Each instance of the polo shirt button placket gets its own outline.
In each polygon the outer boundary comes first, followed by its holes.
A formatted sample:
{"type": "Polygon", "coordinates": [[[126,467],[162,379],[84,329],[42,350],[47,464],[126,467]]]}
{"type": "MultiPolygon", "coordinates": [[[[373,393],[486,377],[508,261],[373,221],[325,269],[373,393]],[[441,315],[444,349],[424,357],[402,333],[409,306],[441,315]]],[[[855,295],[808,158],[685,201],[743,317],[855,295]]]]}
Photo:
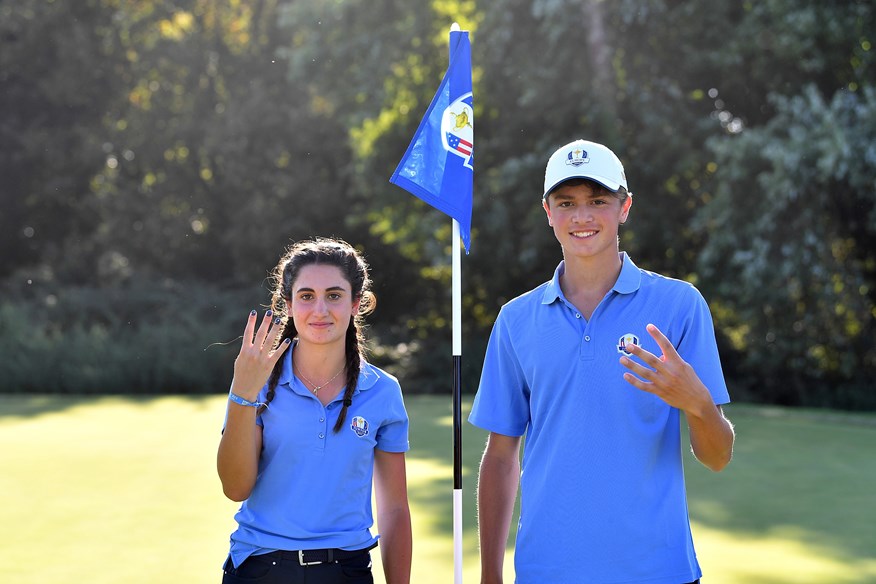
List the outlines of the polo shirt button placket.
{"type": "Polygon", "coordinates": [[[321,448],[325,447],[324,442],[327,430],[326,425],[326,409],[322,408],[318,414],[318,421],[321,426],[318,432],[318,439],[323,442],[321,448]]]}
{"type": "Polygon", "coordinates": [[[591,320],[582,332],[581,340],[581,359],[585,361],[592,361],[595,357],[595,347],[593,342],[593,329],[595,325],[591,320]]]}

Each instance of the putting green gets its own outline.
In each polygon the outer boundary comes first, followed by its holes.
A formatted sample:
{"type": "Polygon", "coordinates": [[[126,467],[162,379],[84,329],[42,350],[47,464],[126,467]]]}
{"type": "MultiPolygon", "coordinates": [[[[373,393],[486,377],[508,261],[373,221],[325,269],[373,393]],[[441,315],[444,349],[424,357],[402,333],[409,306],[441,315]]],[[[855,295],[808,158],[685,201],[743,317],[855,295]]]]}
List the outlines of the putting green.
{"type": "MultiPolygon", "coordinates": [[[[224,499],[215,470],[215,454],[224,408],[224,397],[93,398],[0,396],[1,492],[6,496],[0,515],[0,555],[5,581],[26,584],[87,580],[96,584],[218,583],[237,504],[224,499]]],[[[876,417],[733,405],[727,410],[739,433],[735,460],[722,474],[711,473],[692,460],[687,466],[690,507],[699,558],[709,584],[770,584],[863,583],[876,581],[876,510],[871,489],[876,482],[876,417]]],[[[452,473],[449,399],[413,395],[406,400],[412,421],[411,451],[408,457],[409,487],[414,525],[414,583],[445,584],[453,581],[452,534],[452,473]]],[[[479,580],[474,499],[477,466],[486,434],[467,425],[464,429],[464,581],[473,583],[479,580]]],[[[506,559],[507,582],[512,582],[510,550],[506,559]]],[[[375,574],[383,573],[375,553],[375,574]]]]}

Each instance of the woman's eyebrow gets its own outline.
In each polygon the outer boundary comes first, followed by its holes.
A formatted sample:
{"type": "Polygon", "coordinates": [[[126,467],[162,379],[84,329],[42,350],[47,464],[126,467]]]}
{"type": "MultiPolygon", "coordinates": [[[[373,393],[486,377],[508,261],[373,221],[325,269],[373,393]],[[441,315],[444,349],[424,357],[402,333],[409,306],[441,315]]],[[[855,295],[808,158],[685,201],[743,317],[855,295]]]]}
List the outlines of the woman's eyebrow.
{"type": "MultiPolygon", "coordinates": [[[[325,289],[325,291],[346,291],[342,286],[332,286],[325,289]]],[[[313,288],[306,287],[302,287],[298,289],[295,291],[299,293],[302,292],[316,292],[313,288]]]]}

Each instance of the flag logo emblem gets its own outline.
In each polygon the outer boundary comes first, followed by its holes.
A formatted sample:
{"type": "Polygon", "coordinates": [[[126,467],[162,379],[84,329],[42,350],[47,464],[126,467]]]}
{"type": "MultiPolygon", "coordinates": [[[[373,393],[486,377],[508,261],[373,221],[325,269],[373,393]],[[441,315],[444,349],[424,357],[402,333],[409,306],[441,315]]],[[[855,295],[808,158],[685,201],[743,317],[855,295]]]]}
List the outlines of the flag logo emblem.
{"type": "Polygon", "coordinates": [[[463,166],[472,169],[474,133],[473,128],[474,119],[472,105],[472,93],[470,92],[459,97],[446,108],[442,117],[442,132],[443,144],[446,151],[464,159],[463,166]]]}
{"type": "Polygon", "coordinates": [[[626,349],[627,345],[634,345],[639,346],[640,344],[639,338],[634,334],[628,333],[620,337],[617,345],[617,349],[619,353],[628,353],[626,349]]]}
{"type": "Polygon", "coordinates": [[[366,419],[360,416],[356,416],[352,418],[351,424],[351,428],[359,437],[363,437],[368,435],[369,431],[369,425],[366,419]]]}
{"type": "Polygon", "coordinates": [[[590,161],[587,151],[580,149],[575,149],[577,150],[570,151],[567,157],[566,164],[576,167],[580,166],[585,163],[589,163],[590,161]]]}

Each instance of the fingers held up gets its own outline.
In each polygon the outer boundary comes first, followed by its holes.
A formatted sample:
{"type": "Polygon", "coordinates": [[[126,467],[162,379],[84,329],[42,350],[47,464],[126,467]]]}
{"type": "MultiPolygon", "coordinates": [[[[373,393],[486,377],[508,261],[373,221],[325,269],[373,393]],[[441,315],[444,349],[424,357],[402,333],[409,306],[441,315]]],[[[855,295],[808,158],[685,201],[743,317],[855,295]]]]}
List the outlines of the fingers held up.
{"type": "Polygon", "coordinates": [[[269,375],[276,363],[291,343],[291,339],[287,338],[281,343],[277,343],[283,332],[282,319],[273,317],[272,311],[268,310],[262,319],[258,329],[255,328],[257,314],[253,310],[247,319],[241,348],[234,365],[234,379],[231,385],[244,393],[238,393],[243,397],[254,396],[267,381],[269,375]]]}
{"type": "Polygon", "coordinates": [[[647,330],[656,341],[663,354],[658,356],[637,345],[628,345],[625,351],[629,354],[620,357],[620,364],[630,371],[623,373],[624,379],[636,388],[656,395],[671,406],[687,411],[700,408],[709,395],[707,390],[691,366],[681,358],[670,341],[653,325],[648,325],[647,330]],[[632,358],[638,359],[641,363],[632,358]]]}

